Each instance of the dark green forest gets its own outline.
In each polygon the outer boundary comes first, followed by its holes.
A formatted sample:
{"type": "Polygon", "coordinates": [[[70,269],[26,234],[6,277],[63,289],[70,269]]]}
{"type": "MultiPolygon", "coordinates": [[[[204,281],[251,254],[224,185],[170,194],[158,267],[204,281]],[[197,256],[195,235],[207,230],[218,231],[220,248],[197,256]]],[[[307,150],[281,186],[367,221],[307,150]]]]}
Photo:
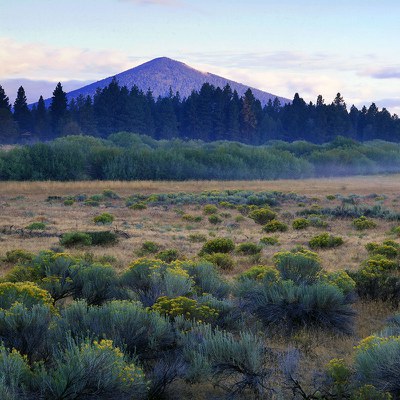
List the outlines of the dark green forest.
{"type": "Polygon", "coordinates": [[[148,136],[119,131],[105,139],[88,136],[66,136],[49,142],[15,146],[10,150],[0,150],[0,180],[139,180],[173,180],[206,179],[236,180],[320,177],[400,172],[400,144],[377,140],[365,142],[357,142],[352,139],[339,136],[329,143],[317,144],[304,141],[296,141],[291,143],[280,141],[272,141],[260,146],[253,146],[237,142],[225,141],[205,142],[198,140],[185,141],[180,139],[166,140],[156,140],[148,136]]]}
{"type": "Polygon", "coordinates": [[[374,103],[359,110],[353,105],[349,109],[340,93],[331,102],[327,102],[319,95],[315,103],[307,103],[296,93],[292,102],[288,104],[281,104],[277,98],[263,107],[249,89],[241,99],[228,85],[222,89],[205,83],[199,92],[193,91],[189,97],[181,98],[179,94],[170,92],[169,96],[155,99],[150,91],[144,93],[135,86],[131,89],[119,86],[115,78],[106,88],[98,89],[93,98],[81,96],[68,102],[67,97],[60,82],[56,87],[47,108],[43,97],[32,107],[28,106],[24,89],[20,87],[13,105],[0,85],[0,143],[13,143],[45,141],[68,135],[88,135],[105,139],[111,134],[122,131],[133,132],[147,135],[157,140],[178,138],[186,141],[193,139],[209,142],[223,140],[236,141],[253,145],[260,145],[273,140],[289,141],[306,141],[319,144],[330,142],[339,135],[363,142],[377,139],[394,142],[400,142],[400,121],[396,114],[392,115],[384,108],[379,110],[374,103]]]}

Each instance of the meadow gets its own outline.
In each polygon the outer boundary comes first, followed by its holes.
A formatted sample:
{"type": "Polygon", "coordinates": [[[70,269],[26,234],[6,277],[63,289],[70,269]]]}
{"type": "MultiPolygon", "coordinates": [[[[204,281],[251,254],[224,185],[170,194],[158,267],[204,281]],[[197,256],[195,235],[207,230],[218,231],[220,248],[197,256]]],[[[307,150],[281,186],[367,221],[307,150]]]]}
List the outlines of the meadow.
{"type": "MultiPolygon", "coordinates": [[[[400,266],[400,175],[273,181],[208,181],[156,182],[152,181],[0,182],[0,204],[2,219],[0,226],[0,298],[1,369],[18,353],[24,378],[0,379],[1,398],[44,398],[55,399],[90,398],[137,398],[226,398],[381,399],[400,398],[398,379],[382,374],[382,368],[389,363],[387,354],[400,354],[398,310],[400,296],[398,270],[400,266]],[[113,365],[119,364],[115,379],[100,388],[81,377],[79,382],[88,382],[84,388],[63,378],[68,374],[56,360],[71,360],[78,365],[90,365],[95,380],[105,373],[95,362],[101,354],[113,365]],[[124,315],[130,312],[141,318],[153,318],[149,330],[147,339],[138,334],[125,336],[100,320],[107,312],[124,315]],[[33,312],[46,314],[47,326],[33,321],[33,312]],[[48,342],[38,339],[31,347],[37,329],[48,342]],[[123,382],[117,376],[133,368],[140,372],[124,375],[123,382]],[[18,330],[9,320],[18,317],[22,328],[18,330]],[[33,337],[18,338],[26,328],[33,337]],[[48,291],[35,296],[34,290],[48,291]],[[22,282],[31,288],[17,287],[22,282]],[[56,343],[68,343],[57,348],[56,343]]],[[[400,367],[397,360],[390,365],[396,378],[400,367]]]]}

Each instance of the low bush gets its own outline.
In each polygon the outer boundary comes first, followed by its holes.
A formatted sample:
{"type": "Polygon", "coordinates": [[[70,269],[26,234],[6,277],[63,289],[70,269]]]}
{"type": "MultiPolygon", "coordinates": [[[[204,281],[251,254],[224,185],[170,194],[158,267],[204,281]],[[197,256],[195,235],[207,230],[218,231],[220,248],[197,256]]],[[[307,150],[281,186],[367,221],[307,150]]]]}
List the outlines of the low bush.
{"type": "Polygon", "coordinates": [[[274,255],[274,260],[276,267],[279,272],[282,279],[285,280],[290,280],[298,284],[310,284],[316,282],[318,278],[318,276],[322,269],[318,255],[310,251],[306,251],[291,252],[279,252],[274,255]]]}
{"type": "Polygon", "coordinates": [[[355,218],[352,222],[353,226],[358,230],[362,230],[371,229],[376,227],[376,223],[373,221],[369,219],[368,219],[364,216],[360,216],[359,218],[355,218]]]}
{"type": "Polygon", "coordinates": [[[310,222],[308,219],[302,218],[298,218],[293,221],[292,226],[294,229],[299,230],[306,229],[309,225],[310,227],[310,222]]]}
{"type": "Polygon", "coordinates": [[[70,232],[62,235],[60,239],[60,243],[61,245],[66,247],[83,246],[89,246],[92,244],[92,240],[90,235],[86,233],[82,232],[70,232]]]}
{"type": "Polygon", "coordinates": [[[25,227],[27,228],[25,229],[34,230],[45,230],[46,228],[46,224],[42,222],[33,222],[25,227]]]}
{"type": "Polygon", "coordinates": [[[156,243],[152,241],[146,241],[141,245],[140,252],[143,255],[148,254],[152,254],[156,253],[160,250],[160,246],[156,243]]]}
{"type": "Polygon", "coordinates": [[[272,220],[263,226],[263,231],[266,232],[283,232],[287,231],[288,227],[285,223],[282,222],[275,219],[272,220]]]}
{"type": "Polygon", "coordinates": [[[118,242],[118,238],[116,234],[116,233],[109,231],[92,231],[88,232],[84,232],[90,237],[92,246],[102,246],[113,245],[117,243],[118,242]]]}
{"type": "Polygon", "coordinates": [[[338,270],[340,271],[328,272],[322,276],[322,281],[323,281],[340,289],[344,294],[348,294],[354,291],[356,287],[356,282],[351,278],[347,272],[343,270],[338,270]]]}
{"type": "Polygon", "coordinates": [[[253,255],[261,253],[262,247],[254,243],[250,242],[245,242],[243,243],[239,244],[236,249],[236,252],[241,254],[248,255],[253,255]]]}
{"type": "Polygon", "coordinates": [[[246,280],[246,279],[258,281],[262,281],[272,283],[278,282],[280,278],[279,271],[274,267],[262,265],[257,265],[259,266],[254,266],[245,271],[238,276],[238,280],[246,280]]]}
{"type": "Polygon", "coordinates": [[[201,254],[224,253],[227,253],[232,252],[235,248],[235,246],[232,240],[228,238],[216,238],[211,240],[210,240],[205,243],[204,244],[201,251],[201,254]]]}
{"type": "Polygon", "coordinates": [[[108,213],[103,213],[99,215],[98,215],[93,218],[94,223],[100,225],[107,225],[111,224],[114,220],[114,216],[112,214],[108,213]]]}
{"type": "Polygon", "coordinates": [[[228,254],[224,253],[212,253],[210,254],[206,254],[203,256],[204,260],[205,260],[222,269],[223,270],[232,270],[234,266],[234,261],[232,257],[228,254]]]}
{"type": "Polygon", "coordinates": [[[153,310],[163,315],[173,318],[178,316],[182,316],[186,319],[195,319],[201,322],[210,322],[214,320],[218,317],[218,311],[211,307],[205,304],[200,304],[195,300],[184,296],[180,296],[175,298],[169,298],[164,296],[157,299],[156,303],[152,307],[153,310]]]}
{"type": "Polygon", "coordinates": [[[121,198],[120,197],[115,191],[108,189],[104,189],[102,195],[104,198],[116,200],[121,198]]]}
{"type": "Polygon", "coordinates": [[[167,263],[170,263],[178,259],[180,255],[179,251],[176,249],[167,249],[157,253],[156,258],[161,260],[167,263]]]}
{"type": "Polygon", "coordinates": [[[18,263],[22,263],[30,261],[33,259],[34,255],[33,253],[26,251],[22,249],[15,249],[6,252],[6,257],[5,255],[4,261],[8,263],[14,263],[12,264],[18,263]]]}
{"type": "Polygon", "coordinates": [[[136,202],[138,203],[135,203],[129,206],[130,209],[137,210],[142,210],[147,209],[147,205],[145,203],[141,202],[136,202]]]}
{"type": "Polygon", "coordinates": [[[73,199],[65,199],[63,203],[66,206],[72,206],[75,202],[75,200],[73,199]]]}
{"type": "Polygon", "coordinates": [[[208,204],[204,206],[203,209],[204,214],[210,215],[211,214],[215,214],[219,211],[218,210],[217,206],[210,204],[208,204]]]}
{"type": "Polygon", "coordinates": [[[309,240],[309,245],[312,249],[316,249],[318,248],[323,249],[337,247],[343,244],[344,242],[342,238],[338,236],[334,236],[327,233],[322,233],[322,234],[315,236],[309,240]]]}
{"type": "Polygon", "coordinates": [[[268,208],[262,208],[251,211],[248,215],[248,217],[254,220],[257,224],[264,225],[270,221],[274,220],[276,217],[276,213],[271,210],[268,208]]]}
{"type": "Polygon", "coordinates": [[[189,214],[184,214],[182,217],[182,219],[188,222],[200,222],[202,221],[203,217],[199,216],[197,216],[189,214]]]}
{"type": "Polygon", "coordinates": [[[373,255],[381,255],[391,259],[398,257],[400,254],[400,244],[397,243],[391,240],[387,240],[382,243],[383,244],[375,243],[369,243],[365,246],[368,252],[373,255]]]}
{"type": "Polygon", "coordinates": [[[271,246],[278,245],[279,243],[279,239],[275,236],[265,236],[260,239],[260,243],[261,243],[264,245],[271,246]]]}
{"type": "Polygon", "coordinates": [[[188,239],[189,239],[190,242],[197,243],[205,242],[207,241],[207,237],[203,234],[197,233],[193,234],[190,234],[188,239]]]}
{"type": "Polygon", "coordinates": [[[212,224],[214,224],[214,225],[222,223],[223,221],[218,215],[214,214],[213,214],[208,217],[208,221],[212,224]]]}

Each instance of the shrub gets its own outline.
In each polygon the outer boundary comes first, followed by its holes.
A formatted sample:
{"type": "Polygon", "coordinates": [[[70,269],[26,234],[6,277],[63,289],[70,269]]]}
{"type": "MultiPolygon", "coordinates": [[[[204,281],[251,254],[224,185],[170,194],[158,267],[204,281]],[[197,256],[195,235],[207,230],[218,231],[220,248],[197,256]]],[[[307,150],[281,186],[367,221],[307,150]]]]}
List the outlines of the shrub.
{"type": "Polygon", "coordinates": [[[180,255],[178,250],[176,249],[167,249],[158,253],[156,257],[157,258],[167,263],[170,263],[178,259],[180,255]]]}
{"type": "Polygon", "coordinates": [[[104,189],[102,195],[104,198],[113,199],[120,199],[120,197],[117,193],[112,190],[108,189],[104,189]]]}
{"type": "Polygon", "coordinates": [[[265,236],[260,239],[260,243],[270,246],[277,245],[279,244],[279,239],[277,237],[273,236],[265,236]]]}
{"type": "Polygon", "coordinates": [[[129,206],[130,209],[137,210],[142,210],[147,209],[147,205],[145,203],[141,202],[136,202],[138,203],[135,203],[129,206]]]}
{"type": "Polygon", "coordinates": [[[326,228],[328,225],[328,223],[322,219],[319,215],[310,214],[307,219],[309,221],[310,225],[311,226],[319,228],[326,228]]]}
{"type": "Polygon", "coordinates": [[[61,245],[66,247],[81,246],[89,246],[92,244],[92,240],[89,234],[82,232],[70,232],[62,235],[60,239],[60,243],[61,245]]]}
{"type": "Polygon", "coordinates": [[[214,214],[208,217],[208,221],[212,224],[216,224],[214,225],[221,223],[223,221],[218,215],[214,214]]]}
{"type": "Polygon", "coordinates": [[[156,303],[152,307],[153,310],[163,315],[173,318],[178,316],[182,316],[186,319],[196,319],[202,321],[210,322],[218,317],[218,311],[209,306],[205,304],[200,304],[195,300],[184,296],[180,296],[175,298],[169,298],[164,296],[157,299],[156,303]]]}
{"type": "Polygon", "coordinates": [[[27,262],[32,260],[34,256],[34,254],[21,249],[15,249],[6,252],[6,256],[4,259],[5,262],[16,264],[14,263],[22,263],[27,262]]]}
{"type": "Polygon", "coordinates": [[[63,203],[65,206],[72,206],[74,204],[75,200],[73,199],[65,199],[63,203]]]}
{"type": "Polygon", "coordinates": [[[87,340],[79,345],[69,338],[64,349],[61,349],[54,354],[54,361],[52,369],[42,374],[42,379],[45,398],[51,398],[64,399],[97,397],[126,399],[131,398],[145,398],[146,392],[146,383],[143,371],[133,362],[127,360],[119,348],[114,347],[112,340],[103,340],[91,342],[87,340]]]}
{"type": "Polygon", "coordinates": [[[275,219],[277,214],[268,208],[261,208],[252,211],[248,214],[249,218],[253,219],[257,224],[264,225],[269,222],[275,219]]]}
{"type": "Polygon", "coordinates": [[[88,306],[85,301],[76,301],[61,311],[61,319],[57,328],[61,337],[66,335],[67,330],[71,332],[72,337],[78,339],[88,335],[95,338],[107,338],[112,340],[118,347],[122,347],[131,356],[136,355],[143,359],[150,359],[159,357],[161,351],[172,348],[175,340],[174,333],[172,326],[168,319],[156,313],[150,312],[143,307],[139,302],[121,301],[112,301],[100,306],[88,306]]]}
{"type": "Polygon", "coordinates": [[[46,224],[42,222],[33,222],[27,226],[26,225],[26,229],[33,230],[45,230],[46,228],[46,224]]]}
{"type": "Polygon", "coordinates": [[[84,204],[85,206],[98,207],[100,204],[101,203],[97,200],[91,198],[84,200],[84,204]]]}
{"type": "Polygon", "coordinates": [[[317,254],[309,251],[298,251],[296,252],[279,252],[274,255],[274,262],[283,280],[291,280],[298,284],[309,284],[314,282],[318,279],[318,275],[322,269],[319,258],[317,254]]]}
{"type": "Polygon", "coordinates": [[[203,209],[204,214],[214,214],[218,212],[218,208],[214,205],[210,204],[208,204],[204,206],[203,209]]]}
{"type": "Polygon", "coordinates": [[[228,253],[234,250],[235,246],[232,240],[227,238],[217,238],[210,240],[205,243],[204,244],[201,251],[202,254],[223,253],[228,253]]]}
{"type": "Polygon", "coordinates": [[[298,218],[293,221],[292,226],[294,229],[299,230],[305,229],[310,225],[310,221],[304,218],[298,218]]]}
{"type": "Polygon", "coordinates": [[[5,346],[11,349],[16,349],[20,352],[28,357],[30,361],[38,360],[44,358],[48,355],[50,345],[49,340],[49,329],[54,316],[49,306],[44,304],[35,304],[28,308],[21,303],[16,302],[7,310],[0,309],[0,336],[5,346]]]}
{"type": "Polygon", "coordinates": [[[207,254],[202,258],[207,261],[215,265],[224,270],[229,270],[233,269],[234,265],[234,262],[232,258],[229,254],[223,253],[213,253],[211,254],[207,254]]]}
{"type": "Polygon", "coordinates": [[[246,242],[239,244],[236,249],[237,252],[242,254],[249,255],[259,254],[261,252],[262,248],[262,247],[254,243],[249,242],[246,242]]]}
{"type": "Polygon", "coordinates": [[[353,318],[355,314],[342,292],[334,286],[323,284],[316,284],[308,286],[297,286],[283,283],[272,286],[264,286],[249,292],[245,298],[247,305],[261,320],[267,326],[274,325],[289,332],[304,327],[313,327],[329,329],[341,333],[351,334],[353,329],[353,318]]]}
{"type": "Polygon", "coordinates": [[[380,255],[384,256],[388,258],[396,258],[400,253],[400,244],[397,243],[391,240],[387,240],[382,243],[383,244],[373,243],[369,243],[365,246],[367,250],[370,254],[376,255],[380,255]]]}
{"type": "Polygon", "coordinates": [[[188,214],[184,214],[182,217],[183,220],[190,222],[201,222],[203,218],[200,216],[196,216],[188,214]]]}
{"type": "Polygon", "coordinates": [[[143,254],[152,254],[156,253],[160,250],[160,246],[154,242],[150,241],[145,241],[141,246],[140,253],[143,254]]]}
{"type": "Polygon", "coordinates": [[[400,237],[400,226],[395,226],[397,227],[394,227],[391,229],[391,233],[397,236],[398,237],[400,237]]]}
{"type": "Polygon", "coordinates": [[[336,196],[334,195],[328,195],[327,194],[326,199],[331,201],[336,199],[336,196]]]}
{"type": "Polygon", "coordinates": [[[103,213],[99,215],[98,215],[93,218],[94,223],[98,224],[99,225],[104,225],[111,224],[114,220],[114,216],[109,213],[103,213]]]}
{"type": "Polygon", "coordinates": [[[245,271],[238,276],[238,280],[244,280],[248,279],[257,281],[261,281],[273,283],[277,283],[280,278],[278,270],[274,267],[262,265],[257,265],[259,266],[254,266],[245,271]]]}
{"type": "Polygon", "coordinates": [[[268,232],[283,232],[287,231],[288,227],[286,224],[275,219],[272,220],[263,226],[263,231],[268,232]]]}
{"type": "Polygon", "coordinates": [[[309,242],[309,246],[314,249],[319,248],[325,249],[326,248],[330,248],[337,247],[343,244],[344,243],[342,238],[338,236],[329,235],[328,233],[323,233],[312,238],[311,238],[309,242]]]}
{"type": "Polygon", "coordinates": [[[369,219],[368,219],[364,216],[360,216],[360,217],[353,220],[352,223],[356,230],[364,230],[374,228],[376,227],[376,223],[373,221],[369,219]]]}
{"type": "Polygon", "coordinates": [[[100,246],[113,245],[117,243],[118,242],[118,238],[116,234],[116,233],[108,231],[92,231],[88,232],[84,232],[90,237],[91,241],[91,244],[95,246],[100,246]]]}
{"type": "Polygon", "coordinates": [[[370,384],[379,390],[390,392],[396,399],[400,394],[400,382],[398,378],[400,371],[400,341],[399,337],[392,337],[384,338],[373,336],[363,340],[357,348],[355,359],[355,369],[362,383],[370,384]]]}
{"type": "Polygon", "coordinates": [[[190,234],[189,237],[189,241],[195,243],[199,243],[204,242],[208,239],[207,238],[204,234],[196,233],[194,234],[190,234]]]}
{"type": "Polygon", "coordinates": [[[335,286],[341,290],[345,295],[354,291],[356,287],[356,282],[349,276],[347,272],[343,270],[339,270],[339,271],[332,272],[328,272],[328,273],[324,275],[323,280],[327,283],[331,285],[335,286]]]}
{"type": "Polygon", "coordinates": [[[0,283],[0,309],[8,309],[15,303],[21,303],[30,310],[35,304],[41,304],[52,308],[53,300],[48,292],[35,284],[31,282],[19,282],[13,283],[9,282],[0,283]]]}

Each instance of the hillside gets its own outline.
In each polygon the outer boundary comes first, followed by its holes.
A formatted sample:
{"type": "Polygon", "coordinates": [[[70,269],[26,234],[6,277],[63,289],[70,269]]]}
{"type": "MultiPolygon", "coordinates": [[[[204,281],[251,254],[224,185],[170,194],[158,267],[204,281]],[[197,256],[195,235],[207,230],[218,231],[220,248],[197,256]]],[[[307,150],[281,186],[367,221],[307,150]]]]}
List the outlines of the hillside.
{"type": "MultiPolygon", "coordinates": [[[[240,97],[245,93],[249,86],[206,72],[199,71],[181,62],[165,57],[157,58],[121,73],[115,75],[120,86],[126,86],[130,88],[135,85],[145,92],[150,88],[155,98],[159,96],[163,97],[167,96],[171,88],[173,93],[179,92],[182,97],[188,97],[193,90],[198,91],[204,83],[209,83],[217,87],[223,88],[227,84],[231,85],[232,90],[236,90],[240,97]]],[[[68,99],[76,98],[80,95],[88,95],[93,96],[98,88],[104,88],[110,83],[113,77],[109,77],[68,93],[68,99]]],[[[282,105],[291,101],[290,100],[255,88],[251,88],[254,95],[264,105],[271,99],[278,97],[282,105]]]]}

